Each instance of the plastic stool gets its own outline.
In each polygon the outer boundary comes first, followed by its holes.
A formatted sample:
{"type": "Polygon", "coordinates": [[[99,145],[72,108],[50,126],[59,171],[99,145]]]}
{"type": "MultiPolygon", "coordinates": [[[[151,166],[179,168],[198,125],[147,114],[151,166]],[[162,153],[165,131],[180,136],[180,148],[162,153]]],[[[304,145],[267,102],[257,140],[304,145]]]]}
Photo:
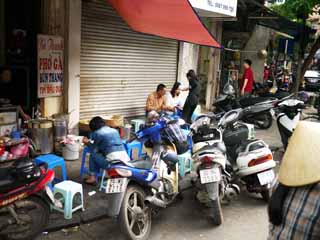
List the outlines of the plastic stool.
{"type": "Polygon", "coordinates": [[[138,149],[138,156],[139,158],[142,154],[142,150],[143,144],[139,141],[134,141],[127,143],[124,139],[123,143],[128,154],[131,160],[133,158],[133,154],[132,153],[133,149],[138,149]]]}
{"type": "Polygon", "coordinates": [[[62,203],[62,208],[59,208],[55,206],[52,206],[52,209],[54,209],[60,212],[64,213],[64,218],[67,219],[72,219],[72,213],[80,209],[84,210],[83,192],[83,188],[81,184],[71,181],[65,181],[55,185],[54,190],[54,198],[62,203]]]}
{"type": "MultiPolygon", "coordinates": [[[[53,170],[58,167],[61,167],[62,179],[55,178],[54,180],[55,184],[57,182],[66,181],[67,179],[67,173],[64,159],[63,158],[53,154],[48,154],[46,155],[42,155],[36,158],[35,159],[35,164],[38,165],[45,163],[48,165],[48,168],[53,170]]],[[[49,186],[52,190],[52,183],[50,183],[49,186]]]]}
{"type": "Polygon", "coordinates": [[[183,177],[187,174],[185,173],[190,173],[192,170],[192,162],[191,151],[187,151],[186,153],[179,155],[178,154],[179,166],[179,172],[181,177],[183,177]]]}
{"type": "MultiPolygon", "coordinates": [[[[86,146],[83,150],[82,157],[81,165],[80,170],[80,177],[82,178],[84,174],[89,175],[89,171],[87,167],[86,169],[86,158],[87,154],[90,154],[90,148],[86,146]]],[[[95,173],[96,178],[100,177],[103,175],[99,172],[95,173]]]]}
{"type": "Polygon", "coordinates": [[[184,129],[182,129],[183,135],[184,133],[187,137],[188,148],[189,146],[189,148],[187,149],[192,150],[193,143],[192,138],[193,137],[189,136],[190,130],[184,129]]]}
{"type": "Polygon", "coordinates": [[[134,127],[134,131],[136,132],[140,130],[140,126],[146,123],[145,122],[145,121],[141,119],[134,119],[132,120],[131,121],[131,125],[135,126],[134,127]]]}
{"type": "Polygon", "coordinates": [[[106,170],[104,170],[102,174],[101,180],[100,184],[99,191],[103,191],[104,190],[105,192],[106,187],[106,183],[105,178],[106,170]]]}

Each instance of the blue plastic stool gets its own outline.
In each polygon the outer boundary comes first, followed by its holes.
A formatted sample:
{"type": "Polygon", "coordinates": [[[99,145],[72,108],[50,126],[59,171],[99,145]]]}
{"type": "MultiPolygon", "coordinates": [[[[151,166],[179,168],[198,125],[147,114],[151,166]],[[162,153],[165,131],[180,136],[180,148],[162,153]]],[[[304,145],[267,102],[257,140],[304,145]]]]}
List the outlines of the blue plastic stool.
{"type": "Polygon", "coordinates": [[[139,158],[142,154],[142,152],[143,144],[141,142],[137,141],[133,141],[129,143],[128,143],[124,140],[123,139],[123,144],[131,160],[133,157],[133,153],[132,155],[133,149],[138,149],[138,156],[139,158]]]}
{"type": "Polygon", "coordinates": [[[135,126],[134,127],[134,131],[136,132],[140,130],[140,126],[146,123],[145,122],[145,121],[141,119],[134,119],[132,120],[131,121],[131,125],[135,126]]]}
{"type": "MultiPolygon", "coordinates": [[[[36,158],[35,159],[35,164],[38,165],[45,163],[47,164],[49,169],[53,170],[58,167],[61,167],[62,179],[55,178],[54,180],[54,184],[55,183],[68,180],[67,179],[67,173],[64,159],[63,158],[53,154],[49,154],[45,155],[42,155],[36,158]]],[[[52,183],[50,183],[49,186],[52,190],[53,188],[52,183]]]]}
{"type": "Polygon", "coordinates": [[[179,166],[179,172],[181,177],[183,177],[187,174],[185,173],[190,173],[192,170],[192,162],[191,151],[187,151],[186,153],[179,155],[178,154],[179,166]]]}
{"type": "MultiPolygon", "coordinates": [[[[84,174],[89,175],[89,170],[86,166],[86,158],[87,154],[90,154],[90,148],[86,146],[83,150],[82,157],[81,165],[80,170],[80,177],[82,178],[84,174]]],[[[96,178],[103,176],[101,172],[96,172],[98,173],[95,173],[96,178]]]]}
{"type": "Polygon", "coordinates": [[[194,112],[195,113],[193,113],[191,118],[192,122],[196,121],[197,117],[198,119],[199,114],[198,114],[194,112]]]}
{"type": "Polygon", "coordinates": [[[106,187],[105,174],[106,176],[106,170],[104,170],[102,175],[99,189],[100,193],[101,191],[105,191],[106,187]]]}
{"type": "Polygon", "coordinates": [[[192,151],[193,141],[192,142],[192,138],[193,137],[189,136],[190,130],[182,129],[183,135],[184,133],[187,137],[188,148],[189,147],[188,149],[192,151]]]}

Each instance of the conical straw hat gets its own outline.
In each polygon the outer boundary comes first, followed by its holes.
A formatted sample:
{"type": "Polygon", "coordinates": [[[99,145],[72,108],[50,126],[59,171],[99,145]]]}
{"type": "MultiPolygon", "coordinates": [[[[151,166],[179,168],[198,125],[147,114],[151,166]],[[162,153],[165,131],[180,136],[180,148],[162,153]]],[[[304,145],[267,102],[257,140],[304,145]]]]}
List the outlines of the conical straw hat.
{"type": "Polygon", "coordinates": [[[295,187],[302,186],[318,182],[320,182],[320,123],[301,121],[297,126],[291,138],[287,149],[280,167],[279,178],[279,182],[283,184],[283,185],[295,187]]]}

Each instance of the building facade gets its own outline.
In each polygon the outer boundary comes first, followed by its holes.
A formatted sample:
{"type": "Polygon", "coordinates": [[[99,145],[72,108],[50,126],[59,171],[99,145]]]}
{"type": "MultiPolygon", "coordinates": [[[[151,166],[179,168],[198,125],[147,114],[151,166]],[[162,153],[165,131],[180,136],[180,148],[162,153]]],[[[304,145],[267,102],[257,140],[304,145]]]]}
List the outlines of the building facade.
{"type": "MultiPolygon", "coordinates": [[[[64,38],[64,70],[63,97],[50,97],[39,99],[43,115],[48,116],[61,112],[69,113],[71,128],[76,130],[79,119],[87,119],[97,115],[120,114],[126,116],[132,116],[143,115],[145,103],[148,94],[155,90],[157,84],[164,83],[170,88],[176,81],[180,81],[183,85],[187,85],[186,72],[190,69],[200,70],[201,60],[209,62],[208,71],[204,71],[207,79],[204,88],[211,88],[215,78],[213,67],[219,65],[215,50],[207,48],[206,53],[197,45],[140,33],[133,31],[128,26],[106,0],[37,0],[39,7],[39,34],[56,35],[64,38]],[[207,56],[205,60],[203,55],[207,56]]],[[[220,22],[227,18],[235,18],[237,0],[222,1],[215,5],[209,0],[190,1],[200,16],[210,22],[207,26],[212,34],[219,37],[222,31],[220,22]]],[[[0,27],[6,25],[0,16],[0,27]]],[[[3,54],[0,54],[0,65],[3,60],[3,54]]],[[[0,48],[5,43],[0,40],[0,48]]],[[[204,93],[210,95],[210,91],[204,93]]]]}

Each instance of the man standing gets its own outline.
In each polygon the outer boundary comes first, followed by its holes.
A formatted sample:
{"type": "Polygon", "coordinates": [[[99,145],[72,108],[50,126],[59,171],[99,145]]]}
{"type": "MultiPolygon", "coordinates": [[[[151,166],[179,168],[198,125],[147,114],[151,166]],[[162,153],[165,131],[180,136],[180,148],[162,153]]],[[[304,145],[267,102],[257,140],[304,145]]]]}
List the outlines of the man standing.
{"type": "Polygon", "coordinates": [[[242,96],[251,94],[253,89],[253,85],[254,79],[253,72],[251,67],[252,61],[248,59],[245,59],[244,62],[243,67],[244,65],[244,71],[245,69],[242,79],[241,90],[241,94],[242,96]]]}
{"type": "Polygon", "coordinates": [[[150,111],[162,112],[160,111],[175,111],[175,107],[167,106],[166,106],[165,102],[166,86],[163,84],[159,84],[157,87],[156,92],[151,93],[148,97],[147,99],[146,106],[146,111],[147,115],[150,111]]]}

